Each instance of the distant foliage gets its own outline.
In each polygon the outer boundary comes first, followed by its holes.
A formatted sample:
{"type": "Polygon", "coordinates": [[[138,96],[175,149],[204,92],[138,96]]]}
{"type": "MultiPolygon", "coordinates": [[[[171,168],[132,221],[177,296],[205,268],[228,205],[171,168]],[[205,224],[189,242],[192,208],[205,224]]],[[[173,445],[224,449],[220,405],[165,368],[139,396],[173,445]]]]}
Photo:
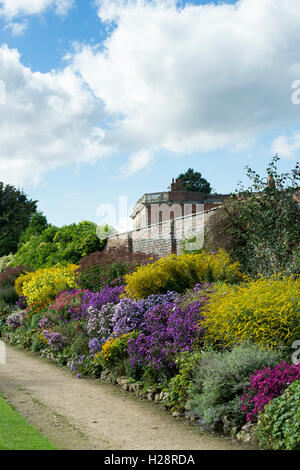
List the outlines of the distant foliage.
{"type": "MultiPolygon", "coordinates": [[[[104,241],[100,242],[96,232],[97,226],[95,223],[84,221],[77,224],[73,224],[59,228],[50,225],[41,232],[32,233],[36,227],[30,227],[30,230],[24,236],[23,240],[13,261],[14,265],[21,263],[32,267],[32,269],[39,269],[43,267],[51,267],[59,264],[78,263],[82,258],[103,247],[104,241]]],[[[36,216],[33,222],[38,221],[36,216]]]]}
{"type": "Polygon", "coordinates": [[[198,283],[224,281],[233,282],[233,283],[241,281],[243,277],[238,263],[232,263],[229,257],[224,251],[220,251],[216,254],[211,254],[203,251],[199,254],[172,255],[160,259],[152,264],[138,268],[134,273],[125,276],[126,286],[125,290],[127,295],[136,299],[145,298],[152,294],[164,293],[168,291],[173,291],[181,293],[187,289],[192,288],[198,283]]]}
{"type": "Polygon", "coordinates": [[[223,285],[215,288],[215,292],[210,298],[205,314],[205,325],[207,329],[207,339],[227,347],[246,340],[250,340],[264,347],[288,349],[294,341],[300,338],[300,326],[299,322],[300,310],[300,301],[299,297],[300,287],[300,279],[294,279],[290,277],[280,277],[274,276],[270,279],[262,278],[237,286],[223,285]]]}
{"type": "Polygon", "coordinates": [[[29,226],[27,228],[23,233],[20,238],[19,243],[19,247],[23,244],[28,242],[32,236],[37,236],[41,235],[43,231],[47,229],[49,225],[45,216],[40,211],[33,214],[33,215],[30,220],[29,226]]]}
{"type": "Polygon", "coordinates": [[[32,216],[37,211],[37,201],[29,200],[24,192],[10,185],[5,185],[0,181],[0,257],[14,253],[17,251],[19,240],[22,234],[29,224],[32,216]]]}
{"type": "Polygon", "coordinates": [[[204,178],[202,176],[200,172],[196,172],[192,169],[191,168],[186,171],[186,172],[179,175],[178,179],[180,179],[182,183],[183,187],[185,191],[198,192],[207,194],[211,194],[212,190],[210,183],[204,178]]]}
{"type": "Polygon", "coordinates": [[[26,271],[26,268],[22,265],[18,265],[20,266],[12,267],[7,267],[0,275],[0,288],[14,286],[15,280],[22,274],[26,271]]]}

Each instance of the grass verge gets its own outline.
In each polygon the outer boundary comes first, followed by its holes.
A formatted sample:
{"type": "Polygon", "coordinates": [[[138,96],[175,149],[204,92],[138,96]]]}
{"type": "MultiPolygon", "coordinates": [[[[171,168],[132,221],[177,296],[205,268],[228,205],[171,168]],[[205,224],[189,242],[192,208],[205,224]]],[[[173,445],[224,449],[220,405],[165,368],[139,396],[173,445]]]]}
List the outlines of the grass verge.
{"type": "Polygon", "coordinates": [[[9,406],[4,399],[0,395],[0,450],[54,450],[55,448],[47,438],[43,436],[20,415],[9,406]]]}

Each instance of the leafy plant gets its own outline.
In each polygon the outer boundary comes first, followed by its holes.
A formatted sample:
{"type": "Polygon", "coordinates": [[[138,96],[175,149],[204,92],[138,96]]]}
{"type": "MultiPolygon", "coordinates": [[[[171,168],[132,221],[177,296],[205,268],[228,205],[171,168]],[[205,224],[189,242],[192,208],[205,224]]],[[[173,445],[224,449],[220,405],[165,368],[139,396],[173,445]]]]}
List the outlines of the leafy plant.
{"type": "Polygon", "coordinates": [[[183,351],[176,359],[176,365],[178,369],[178,374],[171,378],[166,388],[168,395],[164,402],[165,405],[169,408],[171,412],[178,411],[183,412],[190,398],[190,390],[192,383],[195,369],[197,365],[201,360],[201,352],[194,352],[183,351]]]}
{"type": "Polygon", "coordinates": [[[232,351],[217,351],[209,350],[203,353],[201,360],[196,366],[193,374],[194,378],[190,392],[192,397],[189,403],[192,410],[201,417],[209,424],[215,424],[221,421],[222,416],[226,415],[233,425],[240,425],[245,421],[246,413],[242,406],[242,397],[244,393],[249,387],[251,376],[254,372],[267,366],[273,366],[279,363],[281,358],[279,353],[269,350],[261,350],[256,345],[242,344],[243,345],[233,347],[232,351]]]}
{"type": "Polygon", "coordinates": [[[273,399],[265,408],[264,413],[260,415],[256,429],[256,436],[260,445],[263,449],[282,450],[300,450],[300,409],[299,405],[300,401],[300,381],[298,380],[287,387],[282,396],[273,399]]]}
{"type": "Polygon", "coordinates": [[[263,178],[247,166],[247,175],[253,183],[248,189],[241,188],[223,204],[228,217],[226,223],[222,225],[232,242],[231,248],[227,245],[231,258],[240,262],[246,272],[252,275],[262,274],[266,276],[288,270],[292,266],[296,267],[296,252],[299,256],[300,238],[300,208],[299,201],[300,195],[299,191],[300,169],[298,163],[291,173],[278,174],[277,164],[279,157],[275,155],[267,169],[267,177],[263,178]]]}
{"type": "Polygon", "coordinates": [[[0,273],[2,273],[5,269],[7,267],[12,263],[14,259],[14,255],[11,253],[8,255],[6,255],[0,258],[0,273]]]}

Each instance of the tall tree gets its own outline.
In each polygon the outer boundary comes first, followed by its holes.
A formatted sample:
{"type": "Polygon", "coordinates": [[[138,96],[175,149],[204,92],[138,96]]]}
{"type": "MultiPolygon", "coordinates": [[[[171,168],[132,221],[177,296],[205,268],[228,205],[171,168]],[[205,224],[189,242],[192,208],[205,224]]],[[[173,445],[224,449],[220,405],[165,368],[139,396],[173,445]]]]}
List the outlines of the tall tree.
{"type": "Polygon", "coordinates": [[[19,240],[24,230],[28,227],[31,218],[37,209],[37,201],[29,200],[22,190],[20,190],[10,185],[6,185],[0,181],[0,257],[11,253],[15,253],[17,250],[19,240]]]}
{"type": "Polygon", "coordinates": [[[203,178],[201,173],[200,172],[196,172],[192,169],[191,168],[186,171],[186,172],[179,175],[178,179],[180,179],[182,184],[185,191],[199,192],[207,194],[211,194],[212,190],[210,183],[204,178],[203,178]]]}

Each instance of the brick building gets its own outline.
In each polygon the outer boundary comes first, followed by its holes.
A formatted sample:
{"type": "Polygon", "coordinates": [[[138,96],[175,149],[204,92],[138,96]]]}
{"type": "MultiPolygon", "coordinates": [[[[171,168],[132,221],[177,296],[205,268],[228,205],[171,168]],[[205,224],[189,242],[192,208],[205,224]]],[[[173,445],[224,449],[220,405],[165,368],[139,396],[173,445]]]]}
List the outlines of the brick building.
{"type": "Polygon", "coordinates": [[[131,217],[133,221],[134,229],[137,230],[151,225],[163,223],[176,218],[183,217],[202,212],[218,207],[228,195],[210,194],[195,192],[184,191],[181,181],[173,179],[169,191],[163,192],[145,194],[139,199],[134,208],[131,217]]]}

